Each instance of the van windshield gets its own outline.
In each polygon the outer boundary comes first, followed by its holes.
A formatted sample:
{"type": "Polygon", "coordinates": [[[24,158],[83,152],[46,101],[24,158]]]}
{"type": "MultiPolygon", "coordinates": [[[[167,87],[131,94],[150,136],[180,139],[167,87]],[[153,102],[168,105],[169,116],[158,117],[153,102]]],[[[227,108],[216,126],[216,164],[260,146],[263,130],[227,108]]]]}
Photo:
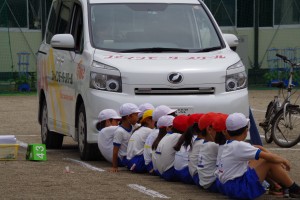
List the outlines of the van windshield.
{"type": "Polygon", "coordinates": [[[223,48],[224,46],[220,39],[214,26],[201,4],[180,4],[148,3],[119,3],[117,4],[93,4],[90,11],[92,43],[95,48],[119,52],[205,52],[212,51],[223,48]]]}

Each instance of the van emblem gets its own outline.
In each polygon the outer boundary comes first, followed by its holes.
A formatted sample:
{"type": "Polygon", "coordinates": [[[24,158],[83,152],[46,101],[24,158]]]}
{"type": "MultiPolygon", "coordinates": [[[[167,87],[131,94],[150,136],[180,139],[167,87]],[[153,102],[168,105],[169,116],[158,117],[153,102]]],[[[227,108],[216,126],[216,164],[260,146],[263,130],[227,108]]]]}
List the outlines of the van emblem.
{"type": "Polygon", "coordinates": [[[183,81],[183,75],[181,73],[177,72],[173,72],[168,75],[168,80],[170,83],[177,84],[183,81]]]}

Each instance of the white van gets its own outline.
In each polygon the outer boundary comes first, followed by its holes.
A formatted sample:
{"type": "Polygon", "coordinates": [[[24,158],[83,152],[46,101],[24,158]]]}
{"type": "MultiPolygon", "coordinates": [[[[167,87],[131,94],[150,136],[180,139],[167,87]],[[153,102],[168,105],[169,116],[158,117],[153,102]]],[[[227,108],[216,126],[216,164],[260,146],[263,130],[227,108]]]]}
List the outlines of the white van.
{"type": "Polygon", "coordinates": [[[156,106],[164,104],[178,109],[178,113],[186,114],[211,111],[228,113],[241,112],[248,116],[249,110],[246,70],[240,58],[232,49],[236,48],[238,42],[236,36],[222,33],[209,10],[202,1],[194,0],[53,0],[53,4],[50,12],[45,36],[38,52],[38,88],[39,108],[38,119],[41,126],[42,141],[49,148],[61,148],[64,136],[71,136],[79,145],[80,158],[86,160],[91,159],[100,152],[97,147],[97,131],[96,127],[98,112],[109,107],[118,111],[121,104],[130,102],[138,105],[148,102],[156,106]]]}

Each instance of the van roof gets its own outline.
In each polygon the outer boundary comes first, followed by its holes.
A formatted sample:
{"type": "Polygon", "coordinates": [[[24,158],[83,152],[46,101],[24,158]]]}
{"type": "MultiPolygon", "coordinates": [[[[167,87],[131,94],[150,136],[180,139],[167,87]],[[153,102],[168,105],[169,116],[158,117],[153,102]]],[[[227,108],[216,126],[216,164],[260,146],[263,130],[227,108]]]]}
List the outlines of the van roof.
{"type": "Polygon", "coordinates": [[[93,4],[100,3],[168,3],[191,4],[198,4],[200,3],[199,0],[89,0],[89,3],[93,4]]]}

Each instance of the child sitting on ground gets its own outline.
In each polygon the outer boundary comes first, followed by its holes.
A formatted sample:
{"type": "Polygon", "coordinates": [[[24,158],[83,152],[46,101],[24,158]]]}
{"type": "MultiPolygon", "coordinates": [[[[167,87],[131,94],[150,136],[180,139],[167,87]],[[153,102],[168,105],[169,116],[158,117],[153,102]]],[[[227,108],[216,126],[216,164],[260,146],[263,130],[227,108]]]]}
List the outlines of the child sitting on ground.
{"type": "Polygon", "coordinates": [[[120,107],[120,111],[119,112],[122,118],[119,127],[116,129],[115,134],[113,141],[113,146],[114,144],[113,151],[112,170],[110,171],[114,172],[118,172],[118,166],[127,166],[128,159],[126,158],[127,154],[127,148],[129,140],[134,129],[134,127],[133,126],[137,124],[138,118],[138,114],[140,111],[136,105],[131,103],[125,103],[120,107]]]}
{"type": "Polygon", "coordinates": [[[300,188],[290,177],[287,171],[290,171],[290,164],[288,160],[270,152],[264,151],[245,142],[244,141],[247,135],[249,120],[241,113],[232,113],[226,120],[226,128],[229,139],[224,146],[218,167],[216,173],[222,185],[222,192],[231,198],[246,199],[253,199],[258,197],[265,193],[265,189],[263,188],[262,183],[267,177],[279,183],[284,187],[289,189],[290,196],[296,198],[300,198],[300,188]]]}
{"type": "Polygon", "coordinates": [[[102,155],[108,162],[112,163],[113,142],[114,134],[115,136],[115,131],[121,118],[114,109],[106,109],[102,111],[101,111],[98,116],[99,121],[97,124],[97,129],[100,131],[98,135],[98,146],[100,151],[102,155]]]}

